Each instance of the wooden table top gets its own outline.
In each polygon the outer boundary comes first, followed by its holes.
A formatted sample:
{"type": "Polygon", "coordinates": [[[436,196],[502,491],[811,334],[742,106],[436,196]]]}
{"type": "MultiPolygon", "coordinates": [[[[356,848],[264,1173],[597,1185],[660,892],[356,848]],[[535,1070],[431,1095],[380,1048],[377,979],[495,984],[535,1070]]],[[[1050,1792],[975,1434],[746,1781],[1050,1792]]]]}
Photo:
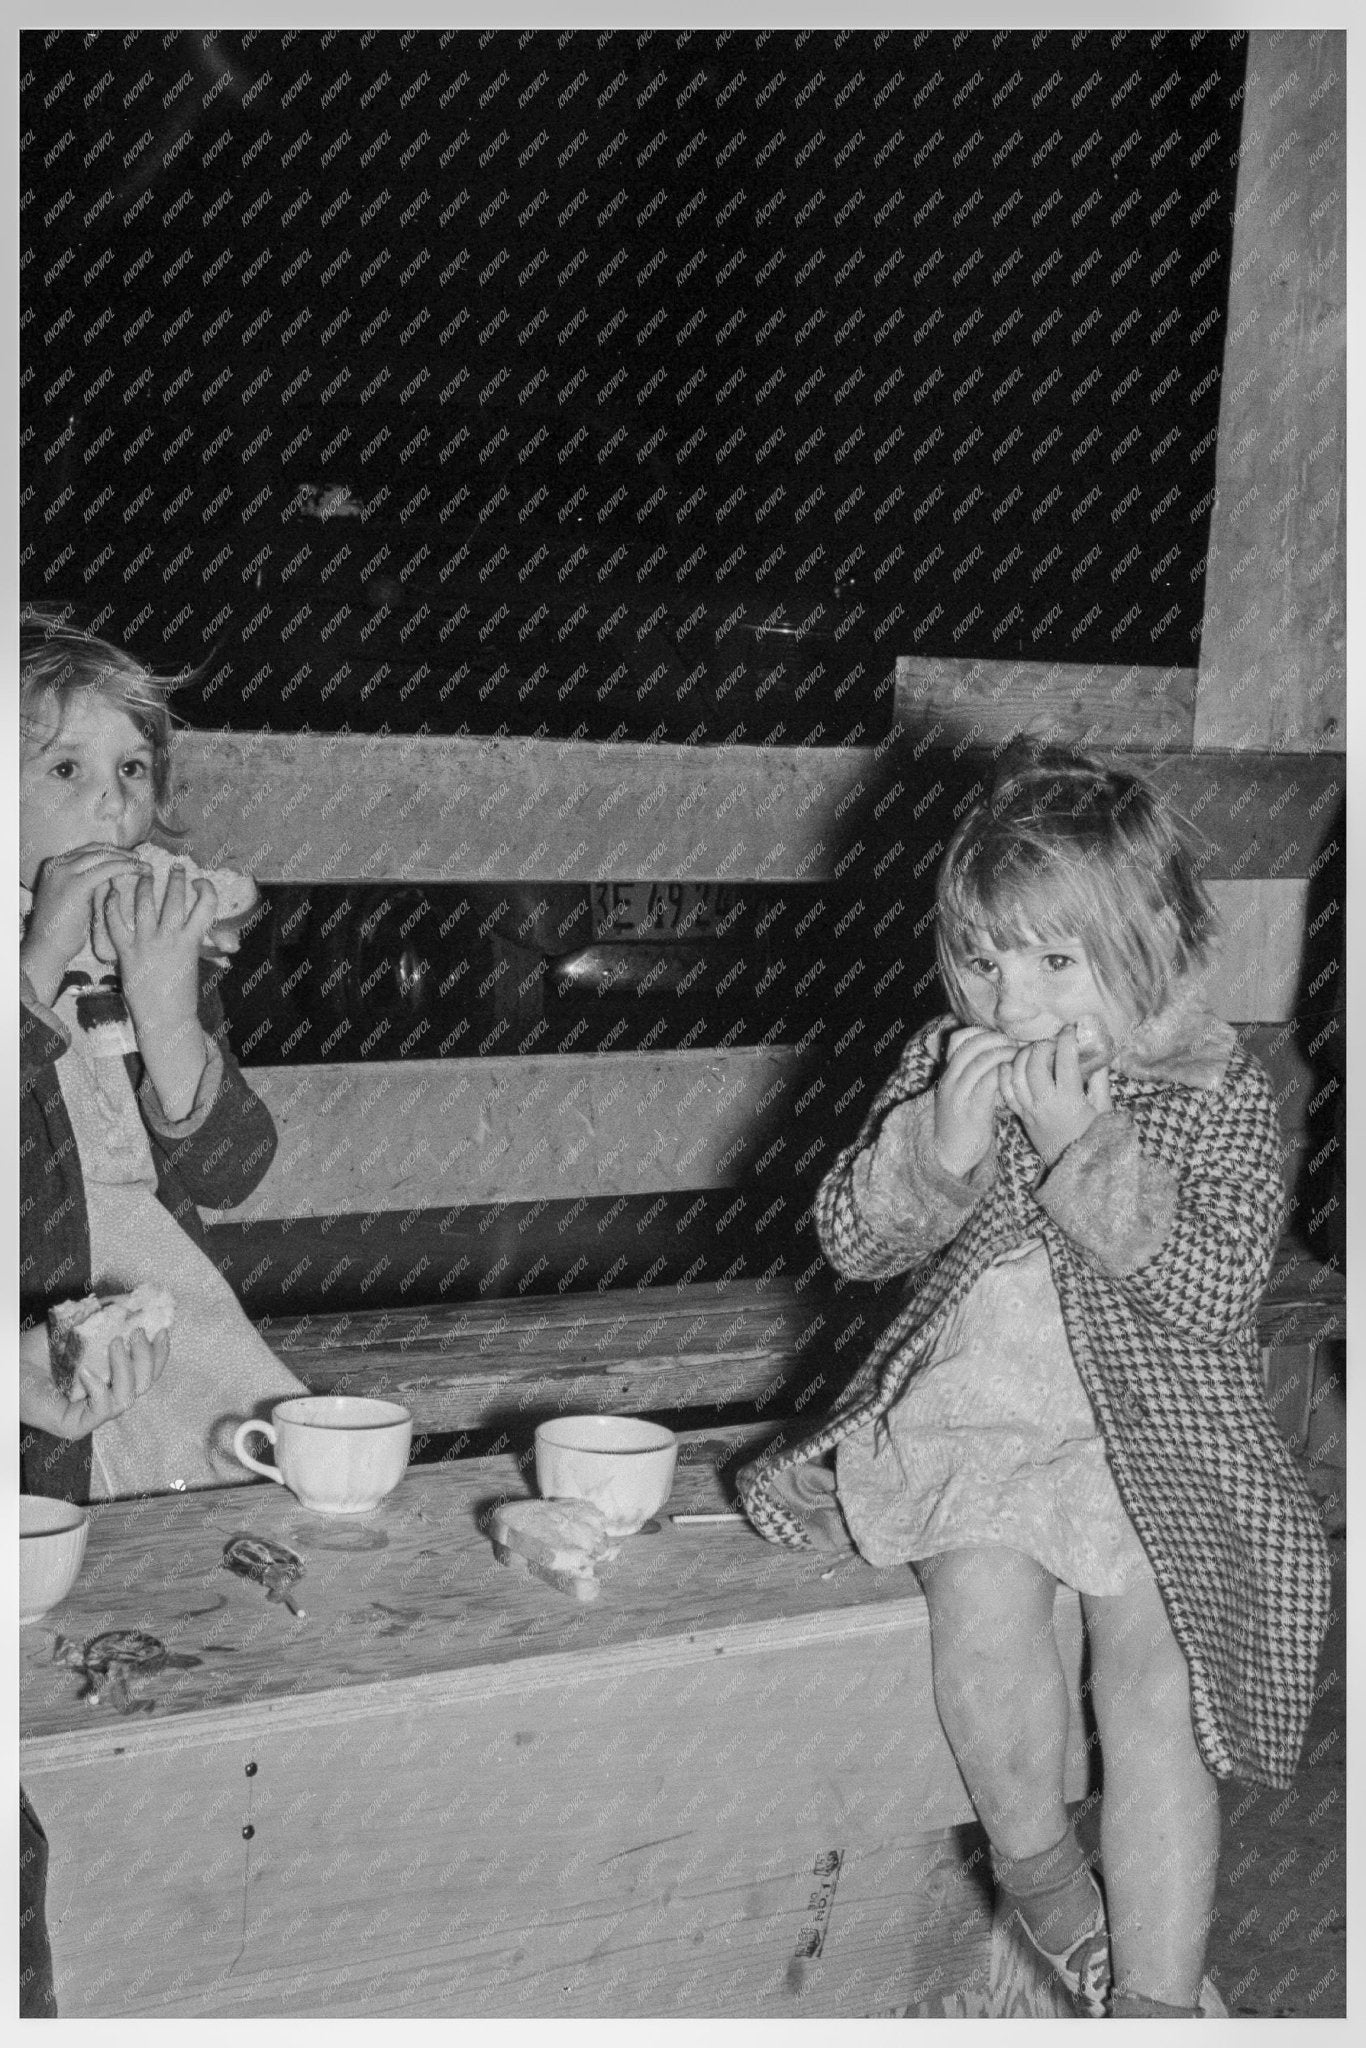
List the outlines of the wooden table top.
{"type": "Polygon", "coordinates": [[[399,1695],[417,1706],[604,1679],[663,1663],[853,1633],[926,1628],[926,1610],[912,1572],[771,1546],[740,1522],[679,1528],[668,1515],[727,1506],[720,1468],[734,1462],[734,1432],[684,1437],[674,1492],[657,1528],[625,1540],[595,1603],[579,1603],[519,1569],[498,1564],[479,1519],[496,1500],[533,1491],[513,1455],[410,1468],[394,1494],[371,1517],[324,1518],[303,1510],[283,1488],[266,1483],[94,1507],[82,1573],[64,1602],[20,1633],[21,1733],[25,1769],[85,1757],[239,1736],[265,1721],[311,1727],[339,1717],[387,1710],[399,1695]],[[195,1663],[133,1678],[133,1711],[121,1711],[105,1688],[97,1705],[81,1699],[82,1674],[55,1656],[59,1641],[76,1645],[113,1628],[144,1630],[195,1663]],[[239,1531],[287,1544],[303,1558],[306,1572],[294,1590],[303,1620],[222,1565],[223,1545],[239,1531]]]}

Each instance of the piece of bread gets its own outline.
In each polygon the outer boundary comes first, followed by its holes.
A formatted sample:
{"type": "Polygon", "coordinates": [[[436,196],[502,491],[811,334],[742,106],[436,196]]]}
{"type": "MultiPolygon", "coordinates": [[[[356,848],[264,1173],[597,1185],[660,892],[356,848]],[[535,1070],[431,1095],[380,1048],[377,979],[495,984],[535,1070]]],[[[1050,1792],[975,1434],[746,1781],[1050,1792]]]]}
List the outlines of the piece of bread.
{"type": "Polygon", "coordinates": [[[93,1294],[78,1300],[56,1304],[47,1315],[52,1377],[62,1395],[70,1397],[78,1368],[84,1365],[95,1378],[108,1385],[110,1379],[109,1346],[118,1337],[126,1342],[139,1330],[151,1341],[174,1324],[175,1302],[170,1291],[151,1282],[106,1299],[93,1294]]]}
{"type": "MultiPolygon", "coordinates": [[[[1115,1051],[1114,1041],[1102,1019],[1094,1013],[1084,1013],[1077,1021],[1074,1027],[1078,1048],[1080,1067],[1083,1079],[1087,1079],[1113,1059],[1115,1051]]],[[[934,1055],[941,1063],[947,1060],[950,1041],[954,1033],[964,1027],[953,1020],[942,1028],[934,1045],[934,1055]]]]}
{"type": "MultiPolygon", "coordinates": [[[[173,869],[178,867],[185,871],[189,901],[193,901],[193,882],[204,879],[213,886],[217,899],[217,915],[205,942],[210,950],[222,952],[236,951],[237,932],[259,902],[259,891],[252,876],[227,868],[205,869],[185,853],[173,852],[153,842],[144,842],[131,849],[133,856],[152,870],[155,908],[160,912],[173,869]]],[[[101,906],[92,916],[91,945],[98,961],[111,965],[116,958],[101,906]]],[[[125,914],[130,916],[137,877],[130,874],[115,884],[125,914]]]]}
{"type": "Polygon", "coordinates": [[[595,1573],[596,1564],[615,1558],[621,1546],[609,1538],[602,1512],[589,1502],[537,1499],[505,1502],[494,1508],[489,1520],[489,1532],[500,1563],[520,1562],[554,1587],[581,1600],[596,1599],[599,1588],[595,1573]]]}
{"type": "Polygon", "coordinates": [[[491,1539],[532,1560],[556,1569],[574,1569],[579,1562],[593,1563],[607,1561],[619,1554],[620,1544],[609,1537],[603,1512],[591,1502],[565,1499],[549,1500],[533,1498],[500,1502],[492,1511],[488,1525],[491,1539]]]}
{"type": "Polygon", "coordinates": [[[582,1602],[589,1602],[598,1599],[601,1588],[591,1566],[585,1570],[572,1572],[557,1570],[521,1555],[496,1541],[493,1546],[495,1556],[501,1564],[517,1567],[538,1577],[554,1589],[582,1602]]]}
{"type": "Polygon", "coordinates": [[[1075,1029],[1082,1079],[1087,1079],[1113,1059],[1115,1048],[1110,1033],[1102,1020],[1093,1013],[1086,1013],[1076,1021],[1075,1029]]]}

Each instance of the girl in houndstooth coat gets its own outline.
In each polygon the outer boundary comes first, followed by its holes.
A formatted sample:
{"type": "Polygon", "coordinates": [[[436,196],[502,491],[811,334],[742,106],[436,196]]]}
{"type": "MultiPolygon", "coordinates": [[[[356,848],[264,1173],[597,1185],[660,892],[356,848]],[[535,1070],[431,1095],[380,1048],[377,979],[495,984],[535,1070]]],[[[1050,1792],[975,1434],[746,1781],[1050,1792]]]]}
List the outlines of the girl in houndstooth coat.
{"type": "Polygon", "coordinates": [[[1284,1215],[1277,1119],[1267,1076],[1201,1000],[1215,944],[1211,906],[1198,878],[1194,833],[1143,780],[1059,748],[1009,763],[955,831],[937,885],[937,954],[953,1013],[917,1033],[817,1197],[817,1224],[828,1259],[851,1279],[914,1272],[918,1286],[823,1426],[740,1475],[745,1509],[764,1536],[793,1545],[852,1538],[875,1566],[913,1560],[928,1601],[936,1707],[992,1846],[1000,1907],[1056,1970],[1087,2016],[1157,2016],[1219,2010],[1203,1966],[1219,1850],[1218,1776],[1287,1783],[1302,1744],[1328,1606],[1327,1558],[1315,1511],[1263,1400],[1254,1324],[1284,1215]],[[1104,1771],[1101,1897],[1062,1803],[1067,1700],[1051,1623],[1058,1582],[1082,1594],[1104,1771]]]}

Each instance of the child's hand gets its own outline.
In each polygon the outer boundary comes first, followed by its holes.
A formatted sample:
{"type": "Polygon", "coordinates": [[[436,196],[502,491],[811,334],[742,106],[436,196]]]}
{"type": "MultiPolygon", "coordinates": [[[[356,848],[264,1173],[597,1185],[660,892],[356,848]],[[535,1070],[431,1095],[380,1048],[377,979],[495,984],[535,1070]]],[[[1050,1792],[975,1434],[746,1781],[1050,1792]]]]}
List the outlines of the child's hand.
{"type": "Polygon", "coordinates": [[[979,1027],[966,1027],[950,1034],[948,1061],[934,1091],[934,1143],[941,1162],[949,1171],[965,1177],[990,1149],[999,1078],[1015,1053],[1014,1043],[1002,1035],[979,1027]]]}
{"type": "Polygon", "coordinates": [[[198,1018],[201,943],[217,916],[218,898],[211,883],[196,880],[191,898],[183,868],[172,869],[160,911],[156,910],[153,877],[144,874],[132,892],[111,888],[105,908],[106,925],[119,962],[124,997],[146,1071],[168,1121],[179,1121],[190,1113],[209,1058],[209,1044],[198,1018]]]}
{"type": "Polygon", "coordinates": [[[1021,1047],[1008,1067],[1000,1073],[1000,1098],[1020,1119],[1038,1155],[1049,1165],[1102,1114],[1111,1110],[1108,1067],[1100,1067],[1087,1083],[1082,1080],[1076,1028],[1069,1025],[1054,1039],[1040,1041],[1021,1047]]]}
{"type": "Polygon", "coordinates": [[[70,1441],[78,1440],[120,1415],[159,1380],[169,1360],[170,1331],[162,1331],[151,1343],[143,1331],[135,1331],[127,1344],[116,1338],[108,1348],[106,1378],[88,1363],[78,1367],[70,1396],[63,1395],[52,1380],[46,1328],[40,1325],[20,1335],[20,1422],[70,1441]]]}
{"type": "Polygon", "coordinates": [[[85,844],[46,859],[36,877],[33,903],[21,949],[21,963],[41,1001],[52,1002],[69,962],[89,943],[94,906],[110,893],[113,885],[121,876],[136,876],[148,872],[130,851],[105,844],[85,844]]]}
{"type": "Polygon", "coordinates": [[[144,870],[131,889],[124,882],[109,887],[104,907],[105,923],[118,960],[124,997],[140,1042],[147,1027],[162,1034],[198,1019],[199,961],[202,943],[217,915],[217,895],[210,882],[197,881],[191,897],[183,868],[172,868],[160,910],[156,908],[154,883],[150,870],[144,870]]]}

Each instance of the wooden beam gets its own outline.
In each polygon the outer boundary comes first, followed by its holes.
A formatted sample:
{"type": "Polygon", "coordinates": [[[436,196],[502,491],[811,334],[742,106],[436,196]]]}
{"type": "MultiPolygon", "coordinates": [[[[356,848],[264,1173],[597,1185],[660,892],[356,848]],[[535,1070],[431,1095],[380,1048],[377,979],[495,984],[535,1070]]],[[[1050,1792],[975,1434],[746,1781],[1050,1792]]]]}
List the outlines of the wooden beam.
{"type": "Polygon", "coordinates": [[[776,1046],[650,1054],[624,1053],[253,1069],[251,1082],[271,1110],[280,1139],[276,1157],[257,1191],[231,1215],[231,1221],[502,1201],[526,1201],[731,1185],[748,1177],[775,1123],[791,1123],[790,1091],[805,1062],[795,1048],[776,1046]]]}
{"type": "Polygon", "coordinates": [[[1276,30],[1250,33],[1234,228],[1194,744],[1303,750],[1345,747],[1345,287],[1346,35],[1340,30],[1276,30]]]}
{"type": "Polygon", "coordinates": [[[733,747],[711,751],[680,746],[388,736],[185,733],[178,742],[179,817],[191,832],[190,847],[204,864],[242,866],[264,881],[410,881],[652,879],[817,880],[829,875],[839,852],[835,826],[867,788],[872,750],[733,747]]]}
{"type": "Polygon", "coordinates": [[[1211,983],[1210,1005],[1217,1014],[1235,1023],[1274,1023],[1293,1017],[1300,1000],[1310,884],[1301,880],[1213,881],[1209,891],[1223,924],[1224,949],[1211,983]]]}
{"type": "MultiPolygon", "coordinates": [[[[516,1426],[523,1430],[548,1415],[566,1412],[643,1413],[750,1403],[772,1417],[790,1413],[798,1391],[829,1374],[834,1339],[859,1316],[847,1293],[835,1298],[829,1276],[820,1274],[821,1286],[799,1290],[782,1278],[648,1288],[583,1295],[547,1295],[446,1307],[261,1319],[259,1326],[272,1347],[315,1393],[368,1393],[404,1403],[419,1429],[452,1432],[516,1426]]],[[[869,1322],[860,1343],[840,1348],[851,1363],[872,1340],[869,1322]]]]}
{"type": "MultiPolygon", "coordinates": [[[[191,849],[204,864],[244,866],[264,882],[589,880],[594,879],[825,881],[840,869],[847,849],[868,826],[928,844],[946,832],[943,802],[914,815],[916,790],[937,780],[947,760],[967,787],[978,771],[977,755],[1006,714],[969,745],[951,740],[956,712],[928,748],[909,725],[880,748],[849,750],[654,747],[508,740],[492,742],[426,737],[185,733],[177,743],[180,807],[191,849]],[[899,780],[910,800],[889,811],[882,800],[899,780]]],[[[1143,747],[1117,751],[1155,779],[1179,809],[1196,818],[1216,849],[1208,874],[1303,876],[1339,815],[1343,781],[1340,757],[1231,752],[1192,756],[1143,747]]],[[[989,701],[996,679],[1009,683],[1015,664],[986,665],[977,680],[989,701]]],[[[1133,671],[1096,671],[1121,684],[1133,671]]]]}
{"type": "Polygon", "coordinates": [[[1310,755],[1264,752],[1208,751],[1173,755],[1125,757],[1126,763],[1145,773],[1175,809],[1194,822],[1209,843],[1209,857],[1203,872],[1207,880],[1301,879],[1317,874],[1321,855],[1331,856],[1345,820],[1346,780],[1342,756],[1326,752],[1310,755]]]}
{"type": "MultiPolygon", "coordinates": [[[[1100,758],[1148,777],[1169,804],[1196,825],[1204,840],[1202,873],[1207,881],[1305,878],[1313,875],[1339,846],[1345,814],[1346,782],[1344,759],[1336,753],[1298,754],[1256,751],[1156,752],[1095,746],[1100,758]]],[[[918,784],[946,775],[946,759],[957,773],[948,795],[958,816],[959,796],[985,784],[1000,757],[980,739],[970,748],[959,744],[942,751],[947,731],[928,749],[922,741],[908,750],[917,781],[906,776],[907,749],[890,756],[891,763],[906,780],[908,798],[913,798],[918,784]]],[[[904,807],[894,817],[912,853],[945,833],[945,804],[938,803],[905,821],[904,807]]]]}
{"type": "Polygon", "coordinates": [[[974,743],[987,749],[1011,737],[1049,738],[1103,750],[1162,751],[1188,747],[1192,742],[1196,673],[1189,668],[905,656],[896,660],[895,717],[912,737],[934,732],[945,748],[974,743]]]}

